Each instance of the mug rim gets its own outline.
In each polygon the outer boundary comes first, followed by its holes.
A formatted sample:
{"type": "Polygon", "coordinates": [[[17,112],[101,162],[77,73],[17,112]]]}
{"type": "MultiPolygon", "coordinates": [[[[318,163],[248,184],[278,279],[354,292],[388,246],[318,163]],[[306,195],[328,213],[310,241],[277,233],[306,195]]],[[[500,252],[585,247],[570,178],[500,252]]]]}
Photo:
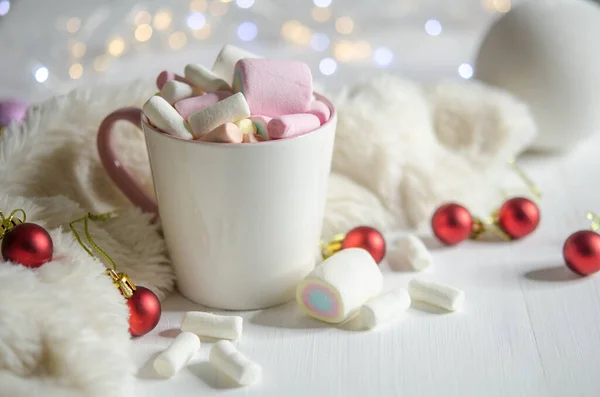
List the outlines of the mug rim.
{"type": "Polygon", "coordinates": [[[229,143],[225,144],[216,142],[207,142],[191,139],[186,139],[173,135],[161,131],[150,124],[146,115],[142,111],[141,118],[142,126],[144,131],[151,131],[151,132],[164,137],[178,141],[195,144],[224,147],[263,147],[267,145],[274,145],[306,138],[315,134],[330,124],[337,114],[336,113],[336,109],[328,98],[316,92],[313,94],[316,99],[326,104],[330,110],[331,113],[329,119],[323,124],[314,130],[304,134],[280,139],[263,141],[250,143],[229,143]]]}

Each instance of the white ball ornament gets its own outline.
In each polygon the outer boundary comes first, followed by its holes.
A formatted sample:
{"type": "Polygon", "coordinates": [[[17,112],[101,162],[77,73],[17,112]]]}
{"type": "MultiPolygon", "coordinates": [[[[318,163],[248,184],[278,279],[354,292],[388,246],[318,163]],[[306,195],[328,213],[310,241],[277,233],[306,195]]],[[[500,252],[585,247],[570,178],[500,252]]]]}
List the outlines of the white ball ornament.
{"type": "Polygon", "coordinates": [[[508,90],[528,104],[538,125],[539,135],[533,146],[536,150],[555,151],[567,149],[583,138],[600,130],[600,47],[598,43],[600,36],[600,5],[589,0],[535,0],[518,4],[494,23],[480,46],[476,61],[476,78],[484,82],[508,90]]]}

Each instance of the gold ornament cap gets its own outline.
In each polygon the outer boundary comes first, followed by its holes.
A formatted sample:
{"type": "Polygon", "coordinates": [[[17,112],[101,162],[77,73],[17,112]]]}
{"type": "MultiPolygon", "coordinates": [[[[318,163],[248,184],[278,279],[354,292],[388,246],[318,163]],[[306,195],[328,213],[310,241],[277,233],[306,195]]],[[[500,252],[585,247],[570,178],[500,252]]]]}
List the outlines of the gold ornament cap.
{"type": "Polygon", "coordinates": [[[118,288],[126,299],[132,298],[134,292],[136,289],[135,285],[128,276],[124,273],[118,273],[111,269],[107,269],[105,273],[113,279],[113,284],[118,288]]]}

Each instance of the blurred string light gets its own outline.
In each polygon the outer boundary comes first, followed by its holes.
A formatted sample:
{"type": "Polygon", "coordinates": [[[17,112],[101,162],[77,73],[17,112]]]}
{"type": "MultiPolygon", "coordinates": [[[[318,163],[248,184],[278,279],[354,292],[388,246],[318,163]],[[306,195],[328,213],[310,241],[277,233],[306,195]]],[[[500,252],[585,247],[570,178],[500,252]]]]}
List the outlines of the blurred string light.
{"type": "Polygon", "coordinates": [[[79,63],[75,63],[70,66],[69,71],[69,76],[73,79],[78,79],[82,76],[83,72],[83,66],[79,63]]]}
{"type": "Polygon", "coordinates": [[[144,10],[141,10],[136,13],[134,20],[135,25],[150,24],[152,20],[152,16],[148,11],[144,10]]]}
{"type": "Polygon", "coordinates": [[[206,0],[192,0],[190,3],[189,7],[190,11],[205,12],[207,9],[207,4],[206,0]]]}
{"type": "Polygon", "coordinates": [[[107,70],[110,64],[110,58],[108,55],[104,54],[99,56],[94,59],[93,66],[94,70],[99,71],[97,72],[102,72],[107,70]]]}
{"type": "Polygon", "coordinates": [[[212,31],[211,25],[207,23],[201,29],[192,31],[193,36],[197,39],[202,40],[207,39],[211,34],[211,29],[212,31]]]}
{"type": "Polygon", "coordinates": [[[505,13],[511,10],[511,0],[483,0],[483,5],[488,11],[495,12],[500,12],[505,13]]]}
{"type": "Polygon", "coordinates": [[[389,48],[385,47],[378,47],[373,53],[373,59],[375,63],[379,66],[383,66],[382,67],[390,65],[393,60],[394,55],[393,54],[393,53],[389,48]]]}
{"type": "Polygon", "coordinates": [[[442,27],[441,23],[437,20],[433,19],[431,19],[425,22],[425,30],[428,35],[433,36],[439,36],[442,32],[442,27]]]}
{"type": "Polygon", "coordinates": [[[310,45],[313,50],[318,51],[325,51],[329,47],[330,41],[329,37],[326,34],[322,33],[315,33],[311,36],[310,41],[310,45]]]}
{"type": "Polygon", "coordinates": [[[153,21],[153,27],[158,31],[160,31],[168,29],[171,24],[172,20],[172,15],[170,11],[166,10],[162,10],[155,13],[153,21]]]}
{"type": "Polygon", "coordinates": [[[337,62],[333,59],[329,57],[322,59],[319,64],[319,69],[322,74],[328,76],[334,74],[337,68],[337,62]]]}
{"type": "Polygon", "coordinates": [[[148,24],[142,24],[136,27],[134,34],[135,38],[135,39],[140,42],[144,42],[149,40],[151,37],[153,33],[152,27],[148,24]]]}
{"type": "Polygon", "coordinates": [[[49,75],[49,71],[46,67],[42,66],[38,66],[40,67],[37,67],[34,73],[34,76],[37,82],[42,83],[46,81],[48,79],[49,75]]]}
{"type": "Polygon", "coordinates": [[[310,43],[312,33],[310,29],[297,20],[291,20],[285,22],[282,26],[281,32],[282,36],[285,40],[289,41],[295,44],[306,45],[310,43]]]}
{"type": "Polygon", "coordinates": [[[239,38],[243,41],[251,41],[256,38],[258,31],[257,25],[251,22],[243,22],[238,26],[237,30],[237,34],[239,38]]]}
{"type": "Polygon", "coordinates": [[[332,12],[330,8],[327,8],[313,7],[312,12],[311,10],[312,18],[317,22],[323,23],[329,21],[332,15],[332,12]]]}
{"type": "Polygon", "coordinates": [[[74,42],[71,47],[71,51],[73,56],[76,58],[80,58],[84,56],[86,52],[86,46],[84,43],[80,42],[74,42]]]}
{"type": "Polygon", "coordinates": [[[371,47],[369,43],[363,40],[355,42],[344,40],[342,40],[335,42],[333,52],[336,59],[341,62],[348,62],[359,61],[368,58],[371,54],[371,47]]]}
{"type": "Polygon", "coordinates": [[[124,52],[125,48],[125,43],[123,39],[121,38],[115,38],[108,43],[107,50],[109,54],[115,57],[119,56],[124,52]]]}
{"type": "Polygon", "coordinates": [[[190,29],[195,30],[201,29],[204,26],[206,22],[206,17],[200,12],[193,12],[187,16],[187,25],[190,29]]]}
{"type": "Polygon", "coordinates": [[[66,24],[66,28],[69,33],[75,33],[79,30],[81,25],[81,21],[80,19],[76,17],[72,17],[67,20],[66,24]]]}
{"type": "Polygon", "coordinates": [[[1,0],[0,3],[0,16],[4,16],[7,15],[10,10],[10,4],[9,0],[1,0]]]}
{"type": "Polygon", "coordinates": [[[180,49],[184,47],[186,45],[187,41],[187,37],[185,33],[180,31],[172,33],[169,37],[168,42],[170,47],[174,49],[180,49]]]}
{"type": "Polygon", "coordinates": [[[220,0],[220,2],[225,3],[229,3],[233,0],[220,0]]]}
{"type": "Polygon", "coordinates": [[[239,8],[246,9],[251,8],[254,4],[254,0],[236,0],[236,3],[239,8]]]}
{"type": "Polygon", "coordinates": [[[463,78],[465,79],[469,79],[474,75],[474,71],[472,66],[468,63],[464,63],[459,66],[458,71],[459,75],[463,78]]]}
{"type": "Polygon", "coordinates": [[[350,17],[344,16],[337,19],[335,24],[337,32],[341,34],[351,34],[354,28],[354,23],[353,21],[350,17]]]}
{"type": "Polygon", "coordinates": [[[332,0],[313,0],[314,5],[317,7],[321,8],[325,8],[330,6],[332,2],[332,0]]]}

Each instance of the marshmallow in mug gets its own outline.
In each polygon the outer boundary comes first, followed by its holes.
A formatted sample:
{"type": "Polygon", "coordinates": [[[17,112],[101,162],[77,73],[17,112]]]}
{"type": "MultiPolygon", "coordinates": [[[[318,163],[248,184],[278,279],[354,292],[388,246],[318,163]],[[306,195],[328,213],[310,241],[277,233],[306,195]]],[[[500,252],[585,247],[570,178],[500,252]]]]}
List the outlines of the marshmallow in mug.
{"type": "Polygon", "coordinates": [[[178,101],[174,105],[175,109],[179,112],[182,117],[187,120],[190,115],[207,107],[215,104],[219,101],[228,97],[232,95],[232,93],[227,91],[218,91],[213,93],[209,93],[202,95],[188,98],[178,101]]]}
{"type": "Polygon", "coordinates": [[[361,306],[376,296],[381,292],[383,284],[383,276],[377,264],[369,252],[360,248],[348,248],[338,252],[324,261],[317,267],[304,279],[298,284],[296,292],[297,302],[301,309],[314,318],[331,323],[341,323],[350,318],[357,313],[361,306]]]}
{"type": "Polygon", "coordinates": [[[152,96],[143,106],[143,112],[152,124],[164,132],[181,138],[188,139],[192,138],[191,130],[188,124],[172,105],[160,96],[152,96]]]}
{"type": "Polygon", "coordinates": [[[235,64],[241,59],[260,58],[259,56],[232,45],[225,45],[217,56],[212,68],[212,72],[224,79],[228,84],[232,84],[233,80],[235,64]]]}
{"type": "Polygon", "coordinates": [[[193,134],[195,138],[199,138],[220,125],[229,122],[233,122],[250,117],[250,110],[243,94],[237,93],[220,101],[213,105],[205,108],[191,115],[188,119],[193,134]]]}
{"type": "Polygon", "coordinates": [[[307,64],[299,61],[287,60],[255,59],[243,59],[238,61],[235,67],[233,87],[233,91],[244,95],[252,114],[263,115],[271,117],[276,117],[287,114],[304,113],[309,110],[313,92],[311,71],[307,64]]]}

